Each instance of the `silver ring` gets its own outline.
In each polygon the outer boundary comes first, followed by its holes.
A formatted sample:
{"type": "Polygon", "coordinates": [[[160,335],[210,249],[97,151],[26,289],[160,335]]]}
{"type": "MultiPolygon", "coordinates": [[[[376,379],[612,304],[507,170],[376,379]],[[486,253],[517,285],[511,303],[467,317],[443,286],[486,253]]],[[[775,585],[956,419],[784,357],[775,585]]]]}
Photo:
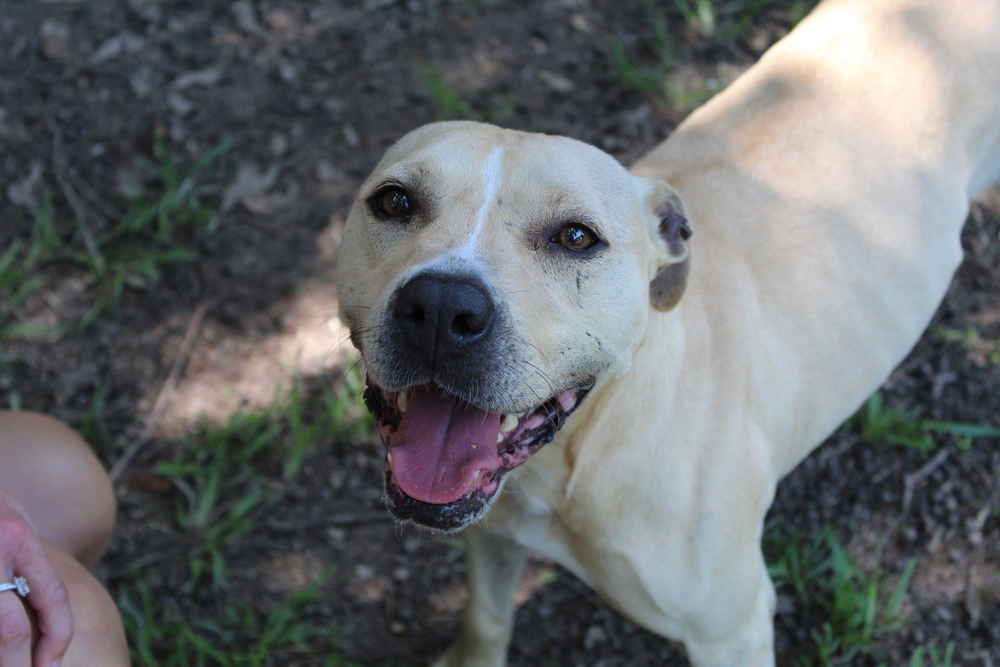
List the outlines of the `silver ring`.
{"type": "Polygon", "coordinates": [[[22,597],[26,597],[30,592],[30,588],[25,578],[15,576],[13,582],[14,583],[8,583],[0,584],[0,592],[10,590],[14,590],[22,597]]]}

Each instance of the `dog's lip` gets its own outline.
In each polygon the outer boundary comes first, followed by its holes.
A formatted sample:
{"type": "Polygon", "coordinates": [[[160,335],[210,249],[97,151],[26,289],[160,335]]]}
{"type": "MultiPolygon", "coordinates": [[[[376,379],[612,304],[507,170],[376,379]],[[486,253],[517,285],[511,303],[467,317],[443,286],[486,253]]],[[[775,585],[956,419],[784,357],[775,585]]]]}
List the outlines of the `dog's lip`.
{"type": "Polygon", "coordinates": [[[496,492],[488,496],[480,491],[475,490],[453,502],[441,505],[422,502],[413,498],[402,491],[394,481],[391,472],[386,471],[385,476],[385,494],[383,499],[388,509],[397,521],[411,521],[425,527],[446,532],[458,530],[482,516],[491,503],[496,492]]]}
{"type": "Polygon", "coordinates": [[[441,530],[453,530],[481,516],[497,494],[507,473],[526,461],[544,445],[552,440],[567,418],[580,404],[591,388],[592,384],[560,392],[534,408],[515,415],[502,415],[496,453],[500,462],[494,467],[484,467],[476,471],[470,483],[460,496],[440,504],[421,501],[407,494],[394,479],[391,438],[399,424],[402,412],[408,409],[408,389],[393,391],[382,389],[369,376],[365,396],[366,404],[377,421],[380,434],[387,447],[384,468],[386,488],[385,502],[396,519],[408,520],[441,530]]]}

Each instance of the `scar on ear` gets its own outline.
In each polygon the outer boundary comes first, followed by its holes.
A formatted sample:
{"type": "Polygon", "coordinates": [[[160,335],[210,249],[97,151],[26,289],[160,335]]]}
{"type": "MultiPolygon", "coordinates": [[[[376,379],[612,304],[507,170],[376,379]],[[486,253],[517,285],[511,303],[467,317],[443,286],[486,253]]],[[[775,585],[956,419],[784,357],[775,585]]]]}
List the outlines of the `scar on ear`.
{"type": "Polygon", "coordinates": [[[660,217],[659,232],[662,239],[670,244],[679,241],[686,241],[691,237],[693,232],[689,226],[686,218],[677,212],[671,203],[665,203],[658,209],[657,213],[660,217]]]}
{"type": "Polygon", "coordinates": [[[674,308],[680,300],[685,290],[689,269],[688,249],[685,242],[693,235],[686,219],[669,203],[665,203],[656,211],[660,218],[658,233],[667,246],[675,261],[660,269],[650,284],[650,300],[654,308],[663,311],[668,311],[674,308]]]}

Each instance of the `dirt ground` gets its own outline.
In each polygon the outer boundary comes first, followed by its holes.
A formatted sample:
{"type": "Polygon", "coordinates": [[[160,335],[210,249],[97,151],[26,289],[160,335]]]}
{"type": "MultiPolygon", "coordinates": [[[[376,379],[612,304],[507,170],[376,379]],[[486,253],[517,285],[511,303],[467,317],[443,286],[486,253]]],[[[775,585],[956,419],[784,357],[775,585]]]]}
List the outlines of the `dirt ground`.
{"type": "MultiPolygon", "coordinates": [[[[185,586],[189,564],[174,509],[176,490],[156,464],[173,454],[182,435],[226,422],[238,408],[268,405],[297,379],[309,401],[339,382],[351,357],[336,319],[335,248],[356,188],[387,146],[413,127],[445,117],[471,117],[521,129],[562,134],[595,144],[627,164],[667,136],[689,108],[749,66],[811,3],[775,0],[745,14],[720,12],[715,34],[681,15],[680,3],[594,0],[0,0],[0,257],[15,240],[30,241],[37,211],[48,205],[72,248],[36,269],[43,286],[18,308],[18,323],[33,325],[30,334],[0,338],[0,405],[43,411],[83,429],[110,467],[129,450],[139,454],[121,471],[119,529],[98,574],[118,600],[141,577],[157,609],[174,603],[188,615],[217,613],[222,595],[260,605],[304,588],[331,564],[336,570],[309,612],[316,623],[336,628],[344,656],[367,666],[426,665],[457,632],[464,568],[459,544],[390,524],[380,502],[382,450],[370,435],[314,442],[297,477],[268,479],[271,501],[247,533],[225,546],[231,581],[223,591],[185,586]],[[166,187],[142,168],[142,159],[190,166],[225,139],[233,144],[197,176],[200,200],[218,208],[206,226],[176,228],[153,244],[191,249],[188,258],[129,273],[116,301],[86,267],[86,236],[111,231],[134,202],[156,200],[166,187]],[[670,75],[673,86],[667,95],[654,96],[636,80],[648,72],[670,75]],[[86,328],[76,326],[103,297],[107,305],[86,328]],[[155,411],[148,445],[130,450],[143,433],[155,411]]],[[[895,577],[915,558],[904,627],[878,641],[883,665],[907,664],[915,646],[955,644],[954,665],[994,665],[1000,658],[1000,440],[979,438],[966,450],[946,434],[935,452],[867,441],[849,426],[837,432],[781,484],[773,513],[807,535],[830,526],[862,566],[895,577]]],[[[968,255],[929,331],[889,380],[883,393],[887,404],[938,420],[1000,425],[1000,193],[975,203],[963,240],[968,255]]],[[[584,586],[552,564],[535,560],[525,577],[510,664],[601,667],[687,664],[678,648],[622,619],[584,586]]],[[[783,590],[777,621],[778,665],[792,664],[805,651],[817,619],[783,590]]],[[[266,664],[324,665],[320,656],[299,653],[266,664]]],[[[840,664],[875,665],[876,658],[858,656],[840,664]]]]}

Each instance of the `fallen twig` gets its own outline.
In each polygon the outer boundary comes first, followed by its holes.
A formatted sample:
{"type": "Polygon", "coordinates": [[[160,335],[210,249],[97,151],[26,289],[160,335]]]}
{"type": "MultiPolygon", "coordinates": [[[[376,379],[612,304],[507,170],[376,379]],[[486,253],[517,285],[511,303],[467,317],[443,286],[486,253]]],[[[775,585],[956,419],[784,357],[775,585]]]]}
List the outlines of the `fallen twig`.
{"type": "Polygon", "coordinates": [[[338,513],[330,515],[323,520],[320,525],[336,527],[371,523],[392,522],[394,519],[387,509],[377,510],[338,513]]]}
{"type": "Polygon", "coordinates": [[[277,532],[290,533],[328,527],[341,527],[375,523],[390,522],[394,520],[391,514],[386,509],[380,510],[364,510],[334,513],[317,520],[301,522],[293,521],[282,521],[274,519],[267,521],[266,527],[277,532]]]}
{"type": "Polygon", "coordinates": [[[76,227],[93,262],[96,272],[100,274],[105,270],[106,265],[98,244],[87,222],[87,211],[82,201],[70,183],[67,175],[68,163],[62,148],[62,133],[58,125],[53,122],[49,124],[52,134],[52,160],[53,172],[56,181],[65,198],[73,211],[76,227]]]}
{"type": "Polygon", "coordinates": [[[916,471],[904,476],[904,491],[902,511],[904,516],[907,514],[912,502],[913,492],[919,485],[939,467],[943,464],[948,457],[950,452],[949,448],[942,448],[929,462],[916,471]]]}
{"type": "Polygon", "coordinates": [[[824,449],[820,454],[818,458],[820,465],[824,465],[832,459],[838,458],[854,447],[859,439],[851,432],[842,442],[834,447],[824,449]]]}
{"type": "Polygon", "coordinates": [[[190,320],[179,350],[167,378],[158,394],[140,435],[129,446],[111,469],[109,476],[113,484],[117,484],[127,467],[143,447],[150,441],[165,408],[174,391],[182,373],[205,314],[219,302],[220,297],[216,296],[202,301],[195,309],[190,320]]]}
{"type": "Polygon", "coordinates": [[[113,205],[99,194],[90,183],[85,180],[75,169],[67,165],[65,173],[69,177],[80,196],[89,203],[93,211],[99,215],[105,224],[110,224],[119,221],[123,218],[123,214],[113,205]]]}
{"type": "Polygon", "coordinates": [[[117,569],[112,576],[128,576],[137,571],[158,563],[173,559],[183,554],[187,549],[182,546],[146,554],[130,562],[126,565],[117,569]]]}

